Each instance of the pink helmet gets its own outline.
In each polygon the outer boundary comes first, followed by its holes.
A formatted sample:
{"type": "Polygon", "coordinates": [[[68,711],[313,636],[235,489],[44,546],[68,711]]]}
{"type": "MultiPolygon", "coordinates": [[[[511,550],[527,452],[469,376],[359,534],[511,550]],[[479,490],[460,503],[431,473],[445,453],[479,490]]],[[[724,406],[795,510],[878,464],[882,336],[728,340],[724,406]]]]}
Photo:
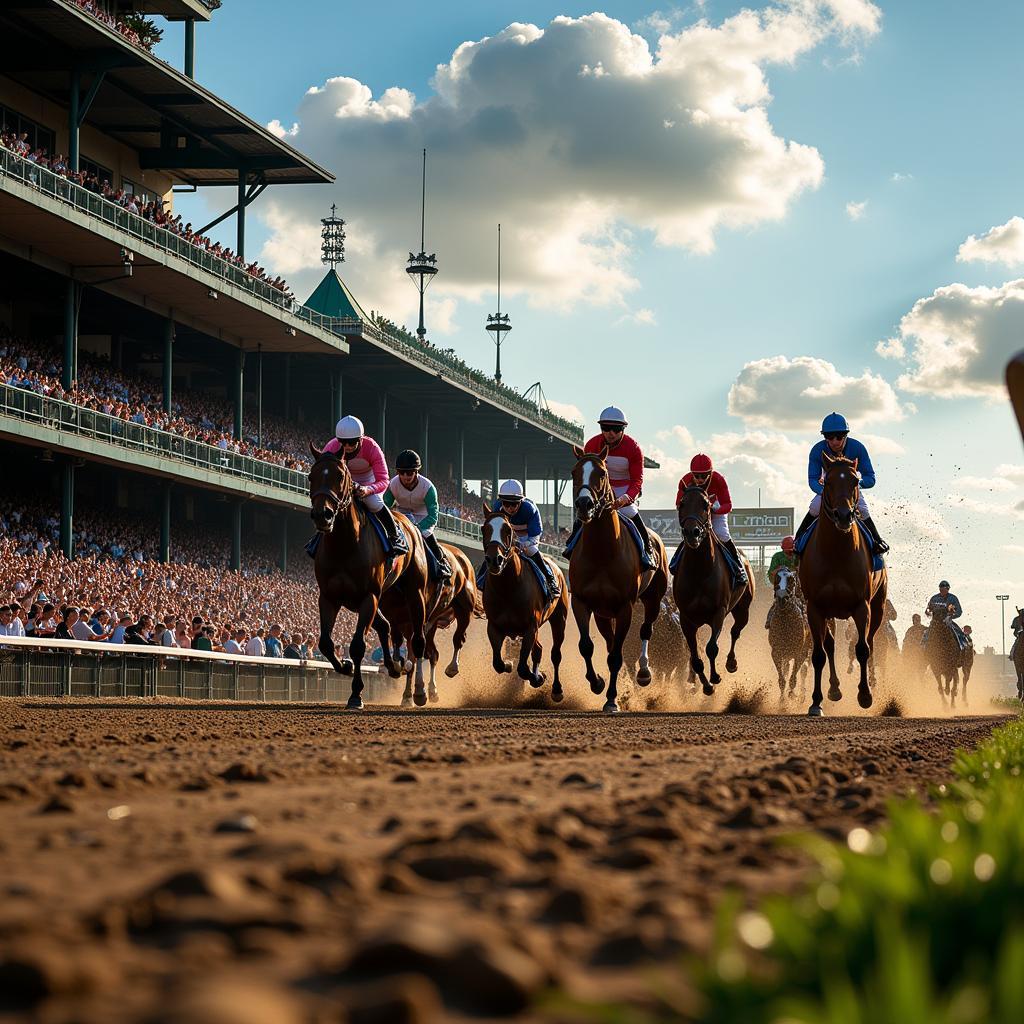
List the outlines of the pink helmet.
{"type": "Polygon", "coordinates": [[[696,473],[710,473],[713,469],[712,459],[707,455],[702,453],[698,453],[692,459],[690,465],[690,471],[696,473]]]}

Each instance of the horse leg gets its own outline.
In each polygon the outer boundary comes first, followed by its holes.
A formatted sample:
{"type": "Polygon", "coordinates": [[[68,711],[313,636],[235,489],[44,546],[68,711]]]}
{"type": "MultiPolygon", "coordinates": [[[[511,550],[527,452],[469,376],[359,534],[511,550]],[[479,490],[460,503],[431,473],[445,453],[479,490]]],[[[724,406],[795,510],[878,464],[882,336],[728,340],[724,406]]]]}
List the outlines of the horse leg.
{"type": "Polygon", "coordinates": [[[536,673],[535,666],[532,670],[528,663],[529,658],[533,655],[534,647],[536,643],[536,626],[532,624],[523,635],[519,655],[517,670],[519,677],[535,688],[541,686],[543,681],[536,673]]]}
{"type": "Polygon", "coordinates": [[[822,643],[827,658],[829,669],[829,700],[838,701],[842,696],[839,678],[835,668],[835,638],[833,633],[826,627],[822,643]]]}
{"type": "Polygon", "coordinates": [[[318,643],[318,648],[339,674],[343,672],[342,666],[335,652],[332,632],[340,607],[328,599],[321,593],[319,597],[320,631],[318,643]]]}
{"type": "MultiPolygon", "coordinates": [[[[383,656],[383,663],[390,677],[396,679],[400,677],[401,670],[392,657],[390,639],[392,632],[392,627],[389,621],[378,608],[372,626],[377,633],[383,656]]],[[[400,634],[395,633],[399,638],[397,642],[400,647],[400,634]]]]}
{"type": "MultiPolygon", "coordinates": [[[[401,650],[404,638],[401,628],[394,627],[392,631],[390,655],[393,663],[401,675],[405,676],[405,684],[400,704],[401,708],[413,707],[412,692],[412,663],[403,657],[401,650]]],[[[388,647],[382,649],[388,652],[388,647]]]]}
{"type": "Polygon", "coordinates": [[[855,608],[852,617],[857,629],[858,634],[855,651],[860,670],[858,689],[858,703],[861,708],[866,709],[872,707],[873,699],[868,679],[868,663],[871,652],[867,639],[870,623],[870,605],[866,602],[855,608]]]}
{"type": "Polygon", "coordinates": [[[690,673],[699,680],[705,695],[711,695],[714,691],[705,675],[705,666],[699,655],[697,643],[697,627],[681,621],[681,627],[690,652],[690,673]]]}
{"type": "Polygon", "coordinates": [[[572,610],[580,635],[578,647],[586,665],[586,677],[594,694],[599,694],[603,692],[605,684],[604,680],[596,672],[593,665],[594,644],[590,635],[590,628],[591,612],[585,604],[574,596],[571,601],[572,610]]]}
{"type": "Polygon", "coordinates": [[[425,648],[429,666],[428,700],[432,703],[438,703],[439,699],[435,678],[436,674],[436,667],[439,660],[439,652],[436,645],[436,633],[438,628],[435,623],[429,630],[425,637],[425,648]]]}
{"type": "Polygon", "coordinates": [[[783,664],[784,660],[781,654],[774,646],[771,650],[771,655],[777,670],[780,702],[781,705],[784,697],[785,681],[783,664]]]}
{"type": "Polygon", "coordinates": [[[958,690],[959,676],[958,668],[954,664],[951,668],[950,674],[951,686],[951,709],[955,709],[958,690]]]}
{"type": "Polygon", "coordinates": [[[542,684],[546,679],[546,674],[539,668],[543,655],[543,648],[539,638],[539,627],[535,635],[532,653],[532,670],[538,677],[542,684]]]}
{"type": "MultiPolygon", "coordinates": [[[[822,674],[827,660],[826,645],[831,635],[827,627],[827,622],[812,606],[808,611],[808,617],[813,647],[811,659],[814,670],[814,681],[811,704],[807,714],[811,717],[819,717],[823,715],[822,706],[822,674]]],[[[832,648],[834,654],[834,637],[832,637],[832,648]]]]}
{"type": "Polygon", "coordinates": [[[748,587],[741,599],[737,602],[732,611],[733,624],[730,631],[731,643],[726,662],[727,672],[734,673],[738,670],[738,664],[735,652],[736,643],[742,631],[748,622],[752,596],[748,587]]]}
{"type": "Polygon", "coordinates": [[[365,634],[366,630],[377,614],[378,606],[378,598],[372,594],[368,594],[361,603],[358,611],[356,627],[350,645],[350,654],[354,666],[354,670],[351,693],[346,706],[350,709],[361,709],[363,705],[361,694],[364,687],[361,672],[362,660],[366,651],[365,634]]]}
{"type": "Polygon", "coordinates": [[[594,620],[599,633],[602,635],[606,645],[606,652],[610,653],[614,643],[614,620],[595,615],[594,620]]]}
{"type": "Polygon", "coordinates": [[[492,621],[488,620],[487,633],[492,649],[492,665],[496,673],[510,673],[513,667],[511,662],[505,660],[503,656],[503,647],[506,636],[504,632],[494,625],[492,621]]]}
{"type": "Polygon", "coordinates": [[[413,698],[416,706],[423,707],[427,702],[427,696],[424,675],[424,666],[426,643],[424,630],[426,614],[425,602],[423,591],[414,579],[410,576],[410,583],[403,589],[410,619],[410,635],[409,639],[412,655],[415,661],[415,670],[416,674],[413,698]]]}
{"type": "Polygon", "coordinates": [[[644,609],[644,617],[640,630],[641,646],[636,677],[637,684],[641,686],[648,686],[652,680],[649,656],[649,644],[653,634],[654,624],[658,618],[661,608],[661,600],[664,595],[649,594],[645,593],[641,599],[644,609]]]}
{"type": "Polygon", "coordinates": [[[602,711],[609,713],[617,713],[619,709],[617,698],[617,679],[623,663],[622,649],[630,628],[632,619],[632,604],[626,603],[615,618],[615,629],[612,647],[608,655],[609,685],[607,699],[602,711]]]}
{"type": "Polygon", "coordinates": [[[561,661],[561,648],[564,640],[567,618],[567,605],[560,600],[549,620],[552,635],[551,660],[553,667],[553,681],[551,695],[553,701],[560,702],[563,698],[563,691],[559,674],[559,668],[561,661]]]}
{"type": "Polygon", "coordinates": [[[453,637],[453,653],[451,661],[445,669],[446,676],[452,678],[459,674],[459,659],[461,650],[466,641],[469,625],[472,619],[473,608],[467,594],[463,591],[456,603],[456,627],[453,637]]]}
{"type": "Polygon", "coordinates": [[[711,624],[711,634],[705,649],[709,662],[709,681],[712,687],[721,683],[722,679],[716,667],[716,659],[719,653],[719,647],[718,640],[723,627],[725,614],[724,609],[721,614],[717,614],[711,624]]]}

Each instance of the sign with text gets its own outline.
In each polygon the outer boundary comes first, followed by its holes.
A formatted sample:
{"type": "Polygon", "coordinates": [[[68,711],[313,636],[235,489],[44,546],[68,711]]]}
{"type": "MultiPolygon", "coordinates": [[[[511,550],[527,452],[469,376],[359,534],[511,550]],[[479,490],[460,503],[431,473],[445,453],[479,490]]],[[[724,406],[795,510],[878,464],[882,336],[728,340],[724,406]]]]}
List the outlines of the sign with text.
{"type": "MultiPolygon", "coordinates": [[[[730,532],[737,545],[779,545],[784,537],[794,533],[794,510],[790,508],[761,508],[743,509],[735,508],[728,515],[730,532]]],[[[649,529],[658,534],[667,545],[678,545],[682,540],[677,510],[673,509],[641,510],[641,514],[649,529]]]]}

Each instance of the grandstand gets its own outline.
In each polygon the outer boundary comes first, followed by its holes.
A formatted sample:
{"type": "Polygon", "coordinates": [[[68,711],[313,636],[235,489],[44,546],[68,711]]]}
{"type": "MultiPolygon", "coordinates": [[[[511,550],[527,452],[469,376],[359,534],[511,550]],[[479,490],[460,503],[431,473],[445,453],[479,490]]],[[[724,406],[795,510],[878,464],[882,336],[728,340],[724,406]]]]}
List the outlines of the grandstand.
{"type": "Polygon", "coordinates": [[[342,410],[360,416],[391,458],[400,448],[417,447],[443,498],[440,537],[478,554],[478,500],[502,475],[552,483],[560,494],[582,429],[360,305],[333,266],[305,305],[298,302],[282,279],[263,269],[246,248],[246,211],[269,186],[333,183],[333,175],[203,87],[193,76],[197,29],[220,5],[199,0],[141,0],[111,4],[81,0],[11,0],[0,8],[5,57],[0,74],[0,430],[5,445],[7,480],[49,509],[62,556],[110,557],[108,541],[83,543],[75,519],[133,523],[146,559],[184,561],[204,536],[209,558],[236,570],[274,558],[280,571],[306,571],[300,545],[308,536],[308,440],[324,441],[342,410]],[[151,53],[138,14],[184,23],[186,67],[177,70],[151,53]],[[188,225],[174,210],[175,191],[220,187],[225,213],[210,225],[188,225]],[[230,218],[236,227],[231,247],[211,240],[207,232],[230,218]]]}

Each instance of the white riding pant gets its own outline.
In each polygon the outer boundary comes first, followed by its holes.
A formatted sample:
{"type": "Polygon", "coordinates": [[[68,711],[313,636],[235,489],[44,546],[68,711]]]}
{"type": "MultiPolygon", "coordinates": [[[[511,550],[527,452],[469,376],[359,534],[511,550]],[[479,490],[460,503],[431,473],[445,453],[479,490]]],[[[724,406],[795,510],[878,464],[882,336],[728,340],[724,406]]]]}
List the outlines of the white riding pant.
{"type": "MultiPolygon", "coordinates": [[[[638,504],[635,500],[634,502],[619,509],[620,514],[631,520],[639,511],[638,504]]],[[[616,499],[626,494],[629,488],[627,484],[619,486],[613,485],[612,489],[616,499]]]]}
{"type": "MultiPolygon", "coordinates": [[[[419,523],[428,517],[429,513],[425,511],[421,513],[398,508],[397,505],[393,511],[397,510],[404,515],[415,525],[419,526],[419,523]]],[[[426,530],[421,530],[421,535],[425,537],[433,536],[435,527],[431,527],[426,530]]]]}
{"type": "MultiPolygon", "coordinates": [[[[862,491],[859,495],[856,507],[857,511],[862,518],[870,518],[870,512],[862,491]]],[[[819,515],[821,506],[822,496],[816,493],[811,502],[808,510],[810,514],[816,517],[819,515]]]]}
{"type": "Polygon", "coordinates": [[[381,493],[373,493],[365,496],[360,499],[366,509],[372,512],[379,512],[384,506],[383,499],[381,493]]]}
{"type": "Polygon", "coordinates": [[[539,546],[540,536],[529,537],[517,535],[516,540],[517,545],[521,553],[530,558],[539,551],[539,546]]]}
{"type": "Polygon", "coordinates": [[[723,543],[731,541],[731,536],[729,530],[727,514],[712,514],[711,519],[711,525],[716,538],[723,543]]]}

